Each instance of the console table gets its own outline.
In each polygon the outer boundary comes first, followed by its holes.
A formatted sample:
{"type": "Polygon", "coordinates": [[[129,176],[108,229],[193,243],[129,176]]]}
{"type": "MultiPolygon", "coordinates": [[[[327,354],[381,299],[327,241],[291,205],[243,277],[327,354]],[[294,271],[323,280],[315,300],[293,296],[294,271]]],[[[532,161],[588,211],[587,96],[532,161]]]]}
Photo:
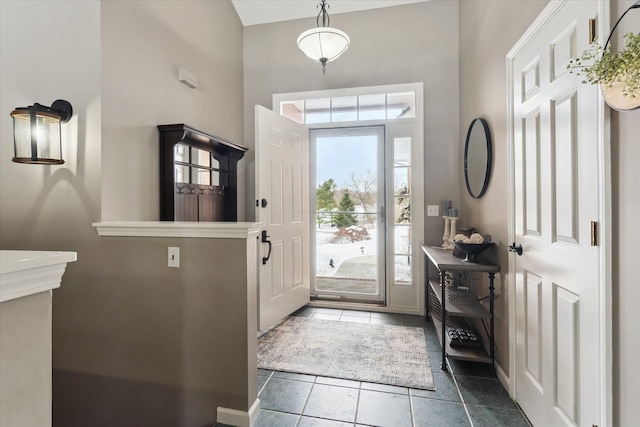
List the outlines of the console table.
{"type": "Polygon", "coordinates": [[[432,320],[442,347],[441,369],[447,372],[446,358],[466,360],[486,363],[490,363],[492,372],[495,372],[494,326],[494,283],[495,273],[499,272],[499,265],[483,262],[468,262],[452,255],[451,251],[442,248],[429,246],[421,246],[425,256],[426,270],[425,291],[427,318],[432,320]],[[458,329],[462,325],[468,325],[467,321],[474,318],[482,320],[488,340],[488,350],[483,346],[481,342],[468,344],[458,342],[453,344],[448,329],[458,329]],[[481,303],[484,298],[479,298],[471,285],[456,278],[457,273],[484,272],[488,274],[489,280],[489,310],[481,303]],[[430,276],[430,267],[434,268],[438,276],[430,276]],[[486,331],[485,320],[489,320],[489,330],[486,331]]]}

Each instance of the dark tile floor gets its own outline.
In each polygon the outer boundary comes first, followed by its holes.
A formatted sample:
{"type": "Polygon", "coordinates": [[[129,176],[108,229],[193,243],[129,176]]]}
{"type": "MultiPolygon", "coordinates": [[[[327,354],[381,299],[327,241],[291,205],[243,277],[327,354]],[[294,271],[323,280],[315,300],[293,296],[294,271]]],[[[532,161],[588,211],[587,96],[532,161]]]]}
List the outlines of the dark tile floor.
{"type": "Polygon", "coordinates": [[[308,375],[258,370],[258,386],[261,411],[254,427],[362,427],[366,426],[387,427],[455,426],[492,427],[507,426],[512,427],[531,426],[495,376],[491,374],[488,365],[457,361],[449,361],[451,374],[440,370],[441,347],[432,324],[417,316],[306,307],[294,314],[298,316],[327,319],[340,321],[420,327],[424,329],[432,367],[436,390],[430,391],[308,375]]]}

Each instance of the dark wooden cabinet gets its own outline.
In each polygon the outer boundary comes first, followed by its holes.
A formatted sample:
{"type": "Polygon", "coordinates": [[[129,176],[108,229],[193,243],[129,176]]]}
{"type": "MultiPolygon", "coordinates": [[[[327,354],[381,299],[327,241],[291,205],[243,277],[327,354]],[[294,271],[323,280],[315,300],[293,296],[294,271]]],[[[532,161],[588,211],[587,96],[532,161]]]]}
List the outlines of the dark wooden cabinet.
{"type": "Polygon", "coordinates": [[[185,124],[158,125],[160,146],[160,220],[174,221],[237,221],[237,164],[248,149],[219,137],[195,129],[185,124]]]}

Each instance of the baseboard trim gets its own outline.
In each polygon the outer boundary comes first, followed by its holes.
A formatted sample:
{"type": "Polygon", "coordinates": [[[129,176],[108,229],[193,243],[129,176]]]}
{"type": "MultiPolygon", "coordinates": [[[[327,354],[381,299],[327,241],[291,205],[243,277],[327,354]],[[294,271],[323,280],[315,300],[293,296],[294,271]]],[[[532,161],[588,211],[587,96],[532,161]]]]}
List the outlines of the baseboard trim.
{"type": "Polygon", "coordinates": [[[252,427],[257,419],[259,414],[260,406],[260,400],[256,399],[248,411],[243,411],[222,407],[217,407],[217,422],[233,426],[242,427],[252,427]]]}
{"type": "Polygon", "coordinates": [[[509,377],[504,371],[501,367],[500,365],[496,364],[496,371],[497,377],[498,379],[509,394],[512,399],[516,398],[515,397],[512,393],[512,388],[511,381],[509,377]]]}

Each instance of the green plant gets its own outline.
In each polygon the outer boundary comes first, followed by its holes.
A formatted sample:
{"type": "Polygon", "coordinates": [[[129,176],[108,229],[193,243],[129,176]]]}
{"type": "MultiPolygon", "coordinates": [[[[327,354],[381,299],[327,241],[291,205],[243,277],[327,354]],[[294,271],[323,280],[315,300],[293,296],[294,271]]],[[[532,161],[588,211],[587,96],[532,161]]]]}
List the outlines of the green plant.
{"type": "Polygon", "coordinates": [[[349,191],[345,191],[342,198],[339,204],[339,209],[340,213],[336,214],[333,219],[336,226],[340,228],[344,228],[352,226],[358,224],[358,219],[355,213],[355,204],[350,197],[349,191]]]}
{"type": "Polygon", "coordinates": [[[567,66],[572,71],[576,69],[578,75],[584,75],[583,83],[598,84],[610,87],[617,83],[621,83],[621,91],[623,95],[632,98],[640,96],[640,34],[626,33],[624,37],[624,49],[617,52],[612,52],[610,46],[605,49],[595,42],[590,48],[584,51],[580,58],[572,59],[567,66]],[[588,65],[593,60],[595,61],[588,65]]]}
{"type": "Polygon", "coordinates": [[[330,178],[317,187],[316,192],[316,209],[318,213],[316,217],[317,224],[333,223],[333,214],[330,212],[337,207],[335,200],[335,192],[337,187],[334,180],[330,178]]]}

